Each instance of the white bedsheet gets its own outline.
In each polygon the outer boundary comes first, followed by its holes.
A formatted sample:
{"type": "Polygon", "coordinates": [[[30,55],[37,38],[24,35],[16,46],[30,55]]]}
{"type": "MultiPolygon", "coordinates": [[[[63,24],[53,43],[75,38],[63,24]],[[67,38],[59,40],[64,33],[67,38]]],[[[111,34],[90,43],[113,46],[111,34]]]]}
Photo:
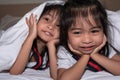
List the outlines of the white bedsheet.
{"type": "MultiPolygon", "coordinates": [[[[0,73],[0,80],[52,80],[54,79],[50,78],[49,71],[49,69],[43,70],[45,71],[35,70],[27,68],[23,73],[24,74],[18,75],[11,75],[8,73],[0,73]]],[[[110,74],[103,71],[95,73],[95,72],[88,71],[88,74],[85,74],[82,78],[81,80],[120,80],[120,76],[114,76],[110,74]]]]}
{"type": "Polygon", "coordinates": [[[97,72],[93,72],[88,70],[87,69],[86,74],[84,74],[81,80],[120,80],[120,76],[115,76],[107,72],[103,71],[97,72]]]}
{"type": "Polygon", "coordinates": [[[52,80],[54,79],[50,78],[49,71],[49,69],[43,70],[45,71],[31,69],[27,68],[29,69],[27,69],[20,75],[11,75],[8,73],[0,73],[0,80],[52,80]]]}

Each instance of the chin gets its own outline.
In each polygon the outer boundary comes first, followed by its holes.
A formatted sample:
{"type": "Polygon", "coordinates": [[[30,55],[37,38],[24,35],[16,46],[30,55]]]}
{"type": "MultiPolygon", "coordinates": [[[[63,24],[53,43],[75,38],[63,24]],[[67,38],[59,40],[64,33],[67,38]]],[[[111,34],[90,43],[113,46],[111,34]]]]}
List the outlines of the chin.
{"type": "Polygon", "coordinates": [[[88,55],[92,53],[94,51],[92,50],[90,51],[82,51],[83,54],[87,54],[88,55]]]}

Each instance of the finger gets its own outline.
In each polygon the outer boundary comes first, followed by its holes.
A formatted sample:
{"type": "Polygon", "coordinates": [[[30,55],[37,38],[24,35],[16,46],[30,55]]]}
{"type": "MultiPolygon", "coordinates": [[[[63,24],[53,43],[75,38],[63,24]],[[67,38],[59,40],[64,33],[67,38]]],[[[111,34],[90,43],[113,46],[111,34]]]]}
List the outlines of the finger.
{"type": "Polygon", "coordinates": [[[27,17],[26,18],[26,23],[29,27],[29,21],[27,17]]]}
{"type": "Polygon", "coordinates": [[[100,46],[100,49],[106,44],[107,40],[106,36],[104,34],[103,42],[100,46]]]}
{"type": "Polygon", "coordinates": [[[36,14],[34,18],[37,23],[37,16],[36,14]]]}
{"type": "Polygon", "coordinates": [[[55,41],[56,43],[60,43],[58,42],[61,40],[57,39],[55,41]]]}
{"type": "Polygon", "coordinates": [[[107,39],[105,35],[104,36],[104,41],[103,39],[105,45],[106,41],[107,43],[107,39]]]}
{"type": "Polygon", "coordinates": [[[94,50],[92,54],[95,53],[97,53],[106,43],[107,39],[105,35],[104,36],[103,41],[101,45],[94,50]]]}
{"type": "Polygon", "coordinates": [[[29,20],[30,25],[33,25],[33,19],[34,21],[33,17],[33,13],[32,13],[29,20]]]}
{"type": "Polygon", "coordinates": [[[36,25],[37,23],[37,16],[36,14],[33,18],[33,25],[36,25]]]}
{"type": "Polygon", "coordinates": [[[72,48],[71,44],[68,43],[68,46],[72,52],[79,54],[82,54],[80,52],[72,48]]]}
{"type": "Polygon", "coordinates": [[[59,39],[55,39],[50,41],[54,44],[58,44],[59,43],[59,39]]]}

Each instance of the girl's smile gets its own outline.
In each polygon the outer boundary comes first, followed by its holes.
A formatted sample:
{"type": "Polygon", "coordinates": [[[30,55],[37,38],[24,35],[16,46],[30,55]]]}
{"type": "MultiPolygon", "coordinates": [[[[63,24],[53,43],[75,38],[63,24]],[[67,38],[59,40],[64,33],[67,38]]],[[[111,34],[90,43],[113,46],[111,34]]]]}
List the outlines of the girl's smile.
{"type": "Polygon", "coordinates": [[[80,52],[85,53],[87,54],[92,52],[96,47],[97,46],[92,45],[94,46],[91,46],[79,47],[80,52]]]}
{"type": "Polygon", "coordinates": [[[47,36],[52,37],[53,35],[53,33],[46,31],[44,31],[47,36]]]}

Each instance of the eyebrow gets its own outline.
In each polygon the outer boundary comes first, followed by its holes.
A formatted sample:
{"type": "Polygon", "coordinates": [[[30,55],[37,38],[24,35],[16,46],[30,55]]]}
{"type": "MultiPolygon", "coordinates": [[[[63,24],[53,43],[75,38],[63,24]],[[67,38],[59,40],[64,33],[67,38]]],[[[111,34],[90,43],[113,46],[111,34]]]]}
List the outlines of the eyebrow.
{"type": "Polygon", "coordinates": [[[83,30],[81,28],[73,27],[75,28],[71,28],[70,30],[83,30]]]}
{"type": "Polygon", "coordinates": [[[103,28],[100,26],[94,26],[90,29],[99,28],[103,28]]]}
{"type": "MultiPolygon", "coordinates": [[[[79,27],[74,27],[69,30],[83,30],[79,27]]],[[[101,26],[92,26],[91,29],[97,28],[101,28],[101,26]]]]}

